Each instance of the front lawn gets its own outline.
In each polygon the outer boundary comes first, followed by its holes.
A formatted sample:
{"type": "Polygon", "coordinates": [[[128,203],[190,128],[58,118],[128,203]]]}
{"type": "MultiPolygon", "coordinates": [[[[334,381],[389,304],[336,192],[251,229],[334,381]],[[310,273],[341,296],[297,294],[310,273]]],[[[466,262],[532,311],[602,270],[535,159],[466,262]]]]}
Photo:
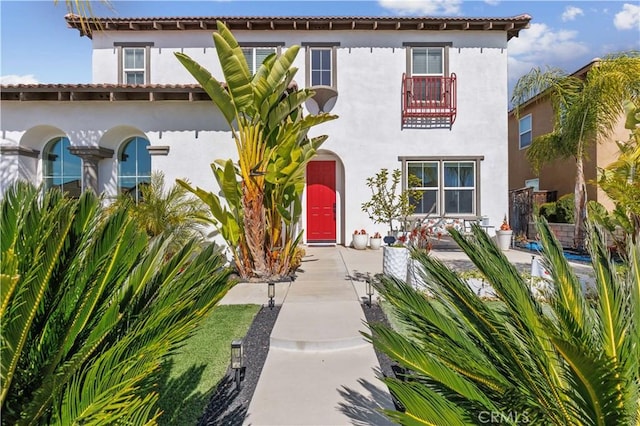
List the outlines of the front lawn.
{"type": "Polygon", "coordinates": [[[158,422],[162,425],[195,425],[204,412],[217,384],[224,376],[230,361],[230,344],[232,340],[244,338],[259,309],[259,305],[227,305],[215,307],[210,316],[204,320],[200,328],[171,359],[166,367],[167,374],[159,385],[160,400],[158,404],[164,412],[158,422]]]}

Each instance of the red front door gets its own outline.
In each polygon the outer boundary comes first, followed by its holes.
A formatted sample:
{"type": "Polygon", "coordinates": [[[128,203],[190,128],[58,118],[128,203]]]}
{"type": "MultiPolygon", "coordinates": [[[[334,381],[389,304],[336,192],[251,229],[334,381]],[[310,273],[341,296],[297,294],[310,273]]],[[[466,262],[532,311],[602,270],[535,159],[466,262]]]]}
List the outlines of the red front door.
{"type": "Polygon", "coordinates": [[[307,242],[322,242],[320,243],[336,242],[336,197],[335,186],[336,176],[335,161],[311,161],[307,167],[307,242]]]}

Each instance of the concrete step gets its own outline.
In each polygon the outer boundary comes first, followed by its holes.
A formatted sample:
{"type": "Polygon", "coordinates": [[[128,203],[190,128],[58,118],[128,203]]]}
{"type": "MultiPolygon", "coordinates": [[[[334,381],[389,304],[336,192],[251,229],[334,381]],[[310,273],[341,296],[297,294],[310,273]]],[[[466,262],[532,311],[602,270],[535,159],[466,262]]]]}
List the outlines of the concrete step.
{"type": "Polygon", "coordinates": [[[294,351],[329,351],[351,349],[368,346],[368,344],[359,333],[360,330],[367,331],[367,327],[363,324],[364,315],[358,301],[351,301],[337,300],[328,302],[308,303],[291,303],[288,299],[281,310],[271,335],[270,342],[272,348],[294,351]]]}

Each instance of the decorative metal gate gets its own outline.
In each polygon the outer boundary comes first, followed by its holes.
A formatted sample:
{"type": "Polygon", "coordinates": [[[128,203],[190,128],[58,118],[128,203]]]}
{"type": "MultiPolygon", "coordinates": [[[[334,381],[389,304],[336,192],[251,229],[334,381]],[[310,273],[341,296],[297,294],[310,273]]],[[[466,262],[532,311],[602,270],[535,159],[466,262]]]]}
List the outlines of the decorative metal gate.
{"type": "Polygon", "coordinates": [[[533,195],[534,191],[532,187],[528,187],[510,191],[509,195],[509,222],[513,231],[515,236],[523,234],[528,237],[529,222],[533,219],[533,195]]]}

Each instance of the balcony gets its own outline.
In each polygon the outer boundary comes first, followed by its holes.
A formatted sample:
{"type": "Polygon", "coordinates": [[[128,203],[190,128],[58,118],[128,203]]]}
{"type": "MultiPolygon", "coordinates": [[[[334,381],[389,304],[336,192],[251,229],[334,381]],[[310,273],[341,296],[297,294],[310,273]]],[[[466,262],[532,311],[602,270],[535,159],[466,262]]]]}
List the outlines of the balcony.
{"type": "Polygon", "coordinates": [[[407,76],[403,73],[402,88],[402,128],[434,128],[451,127],[455,121],[457,111],[456,76],[453,72],[449,77],[439,76],[407,76]]]}

